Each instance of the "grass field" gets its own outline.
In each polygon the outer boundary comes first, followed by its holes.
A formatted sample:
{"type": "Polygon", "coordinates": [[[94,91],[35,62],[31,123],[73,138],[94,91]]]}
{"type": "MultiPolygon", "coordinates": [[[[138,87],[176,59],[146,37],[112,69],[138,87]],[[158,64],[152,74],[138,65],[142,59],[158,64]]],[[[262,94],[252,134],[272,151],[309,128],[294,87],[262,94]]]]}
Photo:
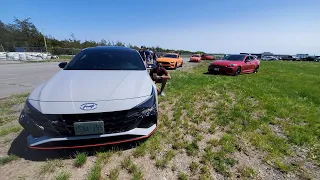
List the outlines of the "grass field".
{"type": "MultiPolygon", "coordinates": [[[[172,78],[167,86],[166,96],[159,99],[159,126],[157,131],[147,140],[143,142],[136,147],[125,150],[114,149],[105,151],[99,151],[94,155],[83,153],[73,152],[71,159],[53,160],[42,162],[28,161],[28,167],[32,163],[37,173],[40,169],[40,176],[45,178],[68,179],[159,179],[163,178],[170,179],[222,179],[227,177],[245,179],[320,179],[320,63],[300,62],[262,62],[259,73],[236,76],[212,75],[206,75],[208,62],[203,62],[191,69],[179,71],[170,71],[172,78]],[[81,169],[82,174],[74,168],[81,169]]],[[[0,140],[10,145],[10,134],[16,134],[17,128],[7,128],[7,124],[12,123],[15,119],[13,106],[22,102],[22,95],[0,100],[1,105],[0,140]]],[[[21,168],[23,161],[14,155],[2,157],[0,173],[3,174],[18,162],[17,168],[21,168]]],[[[31,174],[25,178],[38,177],[39,173],[31,174]]],[[[6,151],[2,144],[1,156],[6,151]]],[[[15,175],[12,179],[17,179],[18,175],[15,175]]]]}

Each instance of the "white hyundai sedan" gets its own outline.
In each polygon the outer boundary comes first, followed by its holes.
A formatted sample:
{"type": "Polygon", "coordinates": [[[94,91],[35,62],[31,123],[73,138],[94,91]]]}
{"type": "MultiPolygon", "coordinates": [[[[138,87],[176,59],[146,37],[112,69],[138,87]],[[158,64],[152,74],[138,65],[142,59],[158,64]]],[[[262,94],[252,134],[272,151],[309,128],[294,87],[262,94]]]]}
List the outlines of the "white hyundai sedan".
{"type": "Polygon", "coordinates": [[[50,149],[73,148],[107,145],[137,140],[149,137],[154,132],[157,127],[158,105],[158,100],[156,88],[147,71],[140,54],[135,50],[124,47],[101,46],[85,49],[78,53],[69,63],[63,62],[58,65],[62,70],[54,75],[46,82],[35,88],[26,101],[25,106],[19,118],[19,122],[26,131],[30,133],[27,140],[30,148],[37,149],[50,149]]]}

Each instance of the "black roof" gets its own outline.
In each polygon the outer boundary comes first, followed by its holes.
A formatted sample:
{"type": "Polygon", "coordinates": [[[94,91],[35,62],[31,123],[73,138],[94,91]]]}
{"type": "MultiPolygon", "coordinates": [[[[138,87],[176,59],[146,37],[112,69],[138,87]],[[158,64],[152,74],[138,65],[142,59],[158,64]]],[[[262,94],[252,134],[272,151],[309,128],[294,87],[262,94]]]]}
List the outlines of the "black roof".
{"type": "Polygon", "coordinates": [[[95,46],[97,47],[92,47],[86,48],[84,49],[93,50],[114,50],[129,51],[136,51],[135,49],[127,48],[129,47],[119,46],[95,46]]]}

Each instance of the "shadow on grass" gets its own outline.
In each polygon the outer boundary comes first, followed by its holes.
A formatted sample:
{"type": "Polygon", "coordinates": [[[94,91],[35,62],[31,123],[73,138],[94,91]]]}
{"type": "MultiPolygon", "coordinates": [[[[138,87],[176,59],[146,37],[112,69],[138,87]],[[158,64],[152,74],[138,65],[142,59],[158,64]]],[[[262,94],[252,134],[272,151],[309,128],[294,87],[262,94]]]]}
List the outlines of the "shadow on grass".
{"type": "Polygon", "coordinates": [[[27,139],[28,134],[24,129],[14,140],[11,145],[10,149],[9,149],[7,154],[10,155],[15,155],[26,160],[37,161],[45,161],[48,159],[67,159],[74,158],[76,152],[85,152],[89,156],[94,156],[97,152],[101,152],[110,150],[119,151],[123,151],[129,149],[134,148],[147,139],[125,143],[123,143],[116,145],[111,145],[95,147],[81,148],[71,149],[49,150],[36,150],[28,148],[27,139]]]}

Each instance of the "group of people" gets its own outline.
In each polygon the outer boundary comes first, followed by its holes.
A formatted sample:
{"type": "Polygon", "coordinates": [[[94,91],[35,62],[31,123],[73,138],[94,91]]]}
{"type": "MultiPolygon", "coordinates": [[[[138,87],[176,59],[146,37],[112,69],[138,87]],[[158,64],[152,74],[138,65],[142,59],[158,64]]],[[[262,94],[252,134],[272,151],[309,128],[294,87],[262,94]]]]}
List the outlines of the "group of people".
{"type": "Polygon", "coordinates": [[[146,46],[141,46],[140,50],[139,51],[140,54],[144,61],[148,64],[155,64],[157,59],[157,53],[152,51],[151,49],[144,47],[146,46]]]}
{"type": "Polygon", "coordinates": [[[148,48],[141,46],[140,50],[139,51],[140,54],[146,64],[156,64],[156,67],[152,69],[151,69],[149,73],[151,78],[154,82],[155,84],[157,83],[161,83],[161,88],[157,87],[157,91],[158,95],[165,96],[164,91],[165,85],[166,87],[167,80],[171,79],[171,77],[167,70],[164,67],[163,68],[161,63],[157,63],[157,54],[148,48]]]}

